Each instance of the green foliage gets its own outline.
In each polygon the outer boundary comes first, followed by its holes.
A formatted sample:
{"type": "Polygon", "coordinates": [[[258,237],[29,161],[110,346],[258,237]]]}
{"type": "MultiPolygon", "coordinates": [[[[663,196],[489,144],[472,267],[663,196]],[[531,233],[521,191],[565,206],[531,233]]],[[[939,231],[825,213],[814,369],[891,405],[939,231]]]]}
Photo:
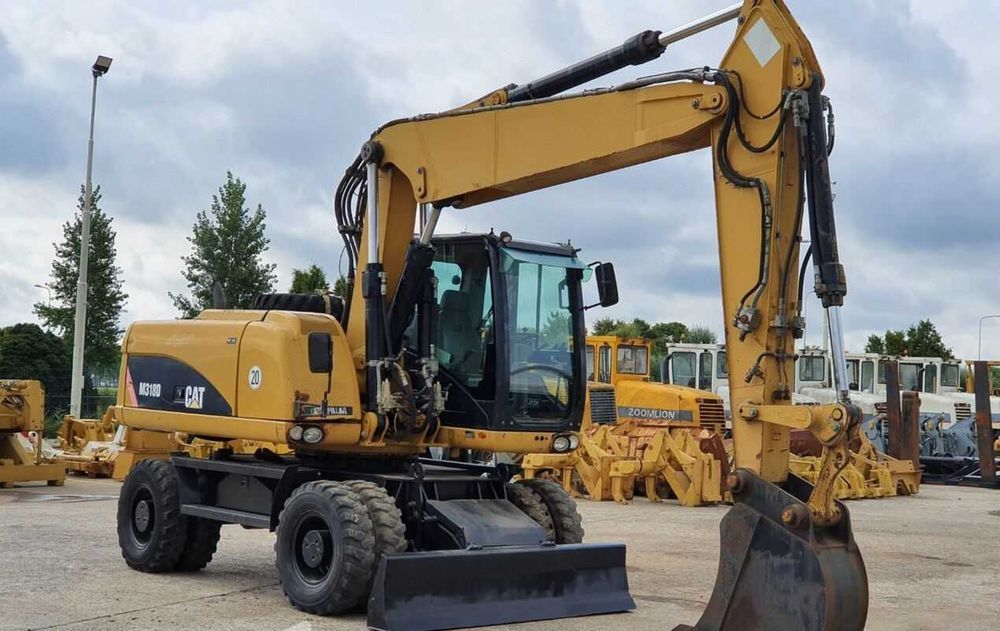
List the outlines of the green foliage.
{"type": "Polygon", "coordinates": [[[259,203],[253,213],[245,204],[246,185],[227,170],[226,182],[213,197],[210,212],[200,211],[193,227],[193,235],[187,239],[192,245],[192,254],[182,258],[186,268],[182,272],[192,296],[170,294],[171,298],[184,317],[192,317],[212,305],[212,286],[217,281],[221,282],[230,308],[248,308],[257,294],[271,292],[276,282],[275,265],[263,262],[263,255],[268,251],[269,241],[265,234],[266,213],[259,203]]]}
{"type": "Polygon", "coordinates": [[[621,321],[615,320],[611,318],[600,318],[593,323],[592,330],[592,335],[613,335],[615,330],[621,321]]]}
{"type": "Polygon", "coordinates": [[[868,338],[865,348],[865,353],[872,353],[885,354],[885,344],[883,339],[880,335],[872,334],[868,338]]]}
{"type": "MultiPolygon", "coordinates": [[[[112,227],[112,219],[98,206],[101,199],[100,186],[93,190],[88,257],[88,290],[85,345],[85,361],[88,371],[113,368],[120,360],[121,316],[127,297],[123,290],[122,272],[116,263],[116,234],[112,227]]],[[[48,285],[52,294],[52,302],[41,301],[34,304],[34,310],[46,327],[55,331],[71,349],[73,341],[84,199],[82,186],[74,219],[63,224],[63,241],[54,245],[55,253],[48,285]]]]}
{"type": "Polygon", "coordinates": [[[330,289],[325,273],[321,268],[314,264],[304,270],[292,269],[292,283],[289,291],[292,293],[306,293],[311,294],[328,293],[330,289]]]}
{"type": "Polygon", "coordinates": [[[952,359],[953,355],[951,349],[945,346],[942,338],[935,326],[928,318],[908,327],[905,333],[901,330],[887,330],[883,336],[873,334],[869,337],[864,351],[894,356],[929,357],[941,357],[945,359],[952,359]]]}
{"type": "MultiPolygon", "coordinates": [[[[59,336],[41,329],[38,325],[31,323],[20,323],[0,329],[0,377],[7,379],[27,379],[41,381],[46,393],[46,435],[53,435],[52,426],[57,427],[69,407],[72,366],[71,350],[59,336]]],[[[92,400],[94,392],[87,382],[83,392],[85,402],[92,400]]]]}
{"type": "Polygon", "coordinates": [[[334,294],[343,298],[347,297],[349,290],[348,282],[346,277],[340,274],[334,285],[333,292],[334,294]]]}
{"type": "Polygon", "coordinates": [[[691,343],[712,344],[717,343],[717,338],[714,332],[707,327],[701,326],[695,326],[688,329],[688,333],[686,338],[684,341],[691,343]]]}
{"type": "Polygon", "coordinates": [[[572,327],[570,314],[564,311],[553,311],[548,316],[541,332],[541,344],[551,347],[560,348],[566,348],[572,333],[572,327]]]}

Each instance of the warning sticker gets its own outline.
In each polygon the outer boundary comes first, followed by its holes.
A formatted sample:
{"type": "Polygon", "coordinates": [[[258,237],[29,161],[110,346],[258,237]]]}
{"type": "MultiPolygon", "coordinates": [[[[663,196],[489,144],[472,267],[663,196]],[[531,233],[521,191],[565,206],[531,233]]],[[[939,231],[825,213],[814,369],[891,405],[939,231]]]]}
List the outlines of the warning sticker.
{"type": "Polygon", "coordinates": [[[744,37],[745,42],[762,68],[766,65],[780,49],[779,43],[763,19],[758,19],[756,23],[750,28],[744,37]]]}

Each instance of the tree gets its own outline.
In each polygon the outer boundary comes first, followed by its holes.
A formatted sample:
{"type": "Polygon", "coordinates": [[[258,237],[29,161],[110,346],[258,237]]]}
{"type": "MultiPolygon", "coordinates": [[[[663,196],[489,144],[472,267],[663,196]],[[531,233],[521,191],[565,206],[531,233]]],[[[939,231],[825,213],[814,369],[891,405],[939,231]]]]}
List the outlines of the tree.
{"type": "Polygon", "coordinates": [[[292,269],[292,283],[289,291],[292,293],[306,293],[311,294],[328,293],[330,289],[326,276],[321,268],[314,264],[304,270],[292,269]]]}
{"type": "Polygon", "coordinates": [[[346,298],[349,290],[347,278],[340,274],[334,285],[332,293],[343,298],[346,298]]]}
{"type": "Polygon", "coordinates": [[[171,298],[184,317],[194,317],[200,310],[212,307],[212,286],[217,281],[221,282],[229,308],[249,308],[256,294],[272,292],[277,279],[274,272],[276,265],[265,263],[262,256],[268,251],[269,239],[265,236],[266,214],[260,203],[252,213],[245,205],[246,185],[227,170],[226,182],[213,197],[210,212],[200,211],[193,227],[193,235],[187,238],[192,245],[192,254],[182,258],[186,268],[182,273],[191,292],[191,297],[169,293],[171,298]]]}
{"type": "Polygon", "coordinates": [[[624,324],[622,321],[609,318],[600,318],[594,322],[592,334],[595,335],[614,335],[614,331],[620,326],[624,324]]]}
{"type": "Polygon", "coordinates": [[[944,345],[942,337],[930,320],[926,319],[910,326],[906,335],[906,344],[910,356],[923,357],[940,357],[946,359],[953,359],[952,350],[944,345]]]}
{"type": "Polygon", "coordinates": [[[688,329],[688,332],[685,341],[692,343],[714,344],[717,340],[715,333],[707,327],[701,326],[695,326],[688,329]]]}
{"type": "Polygon", "coordinates": [[[72,358],[70,348],[60,337],[50,332],[44,331],[37,325],[32,323],[20,323],[0,329],[0,376],[6,379],[28,379],[41,381],[46,393],[45,405],[47,418],[60,419],[68,410],[69,406],[72,365],[72,358]]]}
{"type": "MultiPolygon", "coordinates": [[[[88,280],[85,346],[85,360],[88,367],[107,370],[117,365],[120,358],[121,316],[128,295],[123,290],[122,270],[116,263],[116,233],[112,227],[113,220],[98,206],[101,199],[100,186],[93,189],[88,262],[88,280]]],[[[35,303],[34,310],[46,327],[55,331],[70,348],[74,334],[75,315],[84,199],[83,186],[73,220],[63,223],[63,241],[54,245],[55,253],[48,286],[52,293],[52,303],[42,302],[35,303]]]]}
{"type": "Polygon", "coordinates": [[[885,354],[885,344],[883,338],[876,334],[870,334],[865,347],[865,353],[870,353],[885,354]]]}
{"type": "Polygon", "coordinates": [[[873,334],[869,336],[865,349],[866,352],[876,353],[894,356],[930,357],[953,358],[952,351],[944,345],[942,337],[932,322],[928,318],[910,326],[905,333],[901,330],[887,330],[883,337],[873,334]]]}
{"type": "Polygon", "coordinates": [[[667,343],[675,343],[685,341],[688,334],[688,327],[682,323],[678,322],[669,322],[667,323],[660,323],[654,324],[651,328],[651,333],[654,339],[663,345],[663,351],[667,343]]]}
{"type": "Polygon", "coordinates": [[[563,311],[553,311],[548,316],[541,332],[541,343],[547,346],[557,348],[566,348],[570,337],[572,334],[572,327],[570,314],[563,311]]]}

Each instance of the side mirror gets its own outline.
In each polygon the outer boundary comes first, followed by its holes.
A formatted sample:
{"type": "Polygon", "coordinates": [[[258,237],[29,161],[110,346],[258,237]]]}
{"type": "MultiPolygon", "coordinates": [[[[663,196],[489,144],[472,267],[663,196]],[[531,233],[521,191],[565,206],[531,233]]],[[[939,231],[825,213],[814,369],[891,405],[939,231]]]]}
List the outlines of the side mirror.
{"type": "Polygon", "coordinates": [[[333,368],[332,338],[330,334],[325,332],[311,332],[308,337],[308,355],[310,371],[314,373],[330,373],[333,368]]]}
{"type": "Polygon", "coordinates": [[[597,264],[595,271],[595,276],[596,280],[600,306],[607,307],[617,304],[619,300],[616,278],[613,264],[609,262],[597,264]]]}

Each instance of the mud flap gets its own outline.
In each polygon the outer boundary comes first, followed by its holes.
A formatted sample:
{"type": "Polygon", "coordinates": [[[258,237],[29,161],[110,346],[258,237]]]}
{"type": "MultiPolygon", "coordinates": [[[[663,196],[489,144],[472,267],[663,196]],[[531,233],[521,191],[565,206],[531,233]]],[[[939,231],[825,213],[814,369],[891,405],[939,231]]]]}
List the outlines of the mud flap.
{"type": "Polygon", "coordinates": [[[541,546],[510,546],[492,548],[400,553],[384,557],[379,566],[368,606],[368,624],[370,628],[388,631],[412,631],[480,626],[618,612],[634,609],[635,604],[629,593],[625,563],[625,546],[621,544],[552,544],[541,546]]]}
{"type": "Polygon", "coordinates": [[[674,631],[737,629],[852,631],[864,629],[868,605],[868,583],[863,561],[852,534],[848,509],[837,501],[843,516],[838,525],[824,529],[807,521],[794,526],[783,524],[782,513],[788,506],[805,505],[812,487],[800,478],[791,475],[783,490],[746,470],[738,470],[740,488],[733,490],[734,505],[721,522],[721,556],[716,584],[707,607],[696,626],[677,626],[674,631]]]}

